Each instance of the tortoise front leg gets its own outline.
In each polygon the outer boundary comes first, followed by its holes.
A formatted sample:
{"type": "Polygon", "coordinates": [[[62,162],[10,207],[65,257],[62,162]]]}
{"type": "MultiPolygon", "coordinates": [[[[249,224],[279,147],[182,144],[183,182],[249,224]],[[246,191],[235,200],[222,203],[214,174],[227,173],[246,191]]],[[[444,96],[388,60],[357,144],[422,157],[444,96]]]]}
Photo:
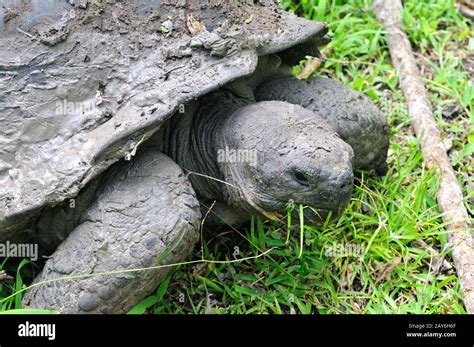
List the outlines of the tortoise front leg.
{"type": "MultiPolygon", "coordinates": [[[[80,223],[55,252],[47,262],[41,274],[36,278],[35,283],[71,276],[109,272],[154,266],[160,264],[170,264],[182,261],[189,255],[198,239],[200,219],[199,203],[191,186],[179,166],[162,153],[152,149],[148,149],[126,165],[121,165],[109,171],[101,182],[107,183],[94,202],[81,217],[80,223]]],[[[26,307],[52,309],[64,313],[125,313],[158,286],[168,273],[171,267],[119,274],[94,276],[89,278],[57,281],[35,287],[28,291],[23,301],[26,307]]]]}

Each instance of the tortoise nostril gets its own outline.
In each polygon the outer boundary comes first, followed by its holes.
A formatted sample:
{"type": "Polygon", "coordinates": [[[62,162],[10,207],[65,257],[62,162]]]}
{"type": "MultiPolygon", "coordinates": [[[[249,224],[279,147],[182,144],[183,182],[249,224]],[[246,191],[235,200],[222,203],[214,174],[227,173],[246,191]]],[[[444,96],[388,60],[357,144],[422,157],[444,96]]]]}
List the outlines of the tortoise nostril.
{"type": "Polygon", "coordinates": [[[348,190],[352,188],[353,180],[353,175],[351,172],[347,172],[341,174],[338,179],[339,183],[339,186],[341,190],[348,190]]]}
{"type": "Polygon", "coordinates": [[[309,187],[310,185],[309,179],[308,178],[306,174],[298,170],[294,170],[293,175],[297,183],[305,187],[309,187]]]}

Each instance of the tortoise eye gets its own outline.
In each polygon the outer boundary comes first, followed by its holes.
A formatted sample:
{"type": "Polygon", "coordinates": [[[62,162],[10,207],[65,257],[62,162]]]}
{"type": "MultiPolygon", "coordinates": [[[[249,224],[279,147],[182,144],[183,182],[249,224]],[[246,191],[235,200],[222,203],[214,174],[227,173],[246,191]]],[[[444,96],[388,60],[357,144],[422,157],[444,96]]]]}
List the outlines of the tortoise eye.
{"type": "Polygon", "coordinates": [[[305,187],[309,187],[310,185],[309,179],[305,173],[299,170],[295,169],[294,171],[293,169],[293,174],[292,174],[296,182],[300,185],[305,187]]]}

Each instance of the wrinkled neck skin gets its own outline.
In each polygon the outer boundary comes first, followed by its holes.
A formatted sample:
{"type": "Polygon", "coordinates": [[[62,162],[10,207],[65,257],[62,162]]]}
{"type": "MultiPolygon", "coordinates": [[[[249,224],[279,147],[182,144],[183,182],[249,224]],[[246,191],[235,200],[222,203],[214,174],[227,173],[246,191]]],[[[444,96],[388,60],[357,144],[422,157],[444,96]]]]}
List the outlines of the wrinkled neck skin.
{"type": "Polygon", "coordinates": [[[252,208],[248,203],[241,185],[244,180],[238,163],[228,163],[219,159],[219,154],[227,148],[232,149],[231,145],[228,141],[227,133],[232,132],[231,124],[234,111],[243,106],[248,104],[252,101],[236,97],[232,92],[227,90],[223,90],[214,93],[200,100],[199,104],[193,103],[186,105],[184,115],[176,114],[164,130],[164,144],[163,151],[180,165],[190,180],[199,198],[202,202],[214,200],[224,202],[241,214],[249,216],[256,212],[262,212],[257,208],[252,208]]]}
{"type": "Polygon", "coordinates": [[[187,174],[201,202],[214,200],[222,202],[231,207],[235,213],[243,220],[257,212],[273,219],[273,214],[260,208],[252,195],[252,189],[246,186],[254,184],[248,178],[249,170],[245,170],[249,163],[219,161],[219,150],[232,150],[239,149],[239,144],[232,140],[232,135],[239,132],[239,128],[236,124],[234,112],[243,106],[255,103],[254,90],[257,85],[267,78],[276,74],[287,75],[291,74],[291,70],[288,66],[282,65],[281,60],[277,55],[260,56],[256,71],[249,78],[237,80],[220,90],[207,95],[199,100],[186,105],[184,114],[174,116],[164,130],[164,142],[162,146],[162,151],[172,158],[187,174]]]}

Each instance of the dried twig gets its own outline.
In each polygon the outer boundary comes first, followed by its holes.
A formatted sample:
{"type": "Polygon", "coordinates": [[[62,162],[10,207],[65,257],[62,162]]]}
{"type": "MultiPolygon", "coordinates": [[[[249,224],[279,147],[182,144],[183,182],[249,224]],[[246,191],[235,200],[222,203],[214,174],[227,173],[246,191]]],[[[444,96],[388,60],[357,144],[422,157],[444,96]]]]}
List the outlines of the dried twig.
{"type": "Polygon", "coordinates": [[[0,273],[0,283],[6,280],[10,280],[14,278],[10,276],[3,270],[1,270],[0,273]]]}
{"type": "Polygon", "coordinates": [[[421,147],[426,167],[438,169],[441,173],[441,180],[437,198],[439,207],[443,213],[443,219],[447,224],[454,262],[461,285],[466,309],[469,313],[474,313],[474,252],[473,233],[463,201],[462,191],[450,162],[434,119],[427,92],[421,80],[420,73],[415,61],[408,37],[402,28],[402,21],[401,17],[402,5],[400,0],[374,0],[373,9],[379,22],[385,26],[387,39],[392,62],[398,72],[400,79],[400,86],[406,98],[411,119],[417,137],[421,139],[421,147]]]}

